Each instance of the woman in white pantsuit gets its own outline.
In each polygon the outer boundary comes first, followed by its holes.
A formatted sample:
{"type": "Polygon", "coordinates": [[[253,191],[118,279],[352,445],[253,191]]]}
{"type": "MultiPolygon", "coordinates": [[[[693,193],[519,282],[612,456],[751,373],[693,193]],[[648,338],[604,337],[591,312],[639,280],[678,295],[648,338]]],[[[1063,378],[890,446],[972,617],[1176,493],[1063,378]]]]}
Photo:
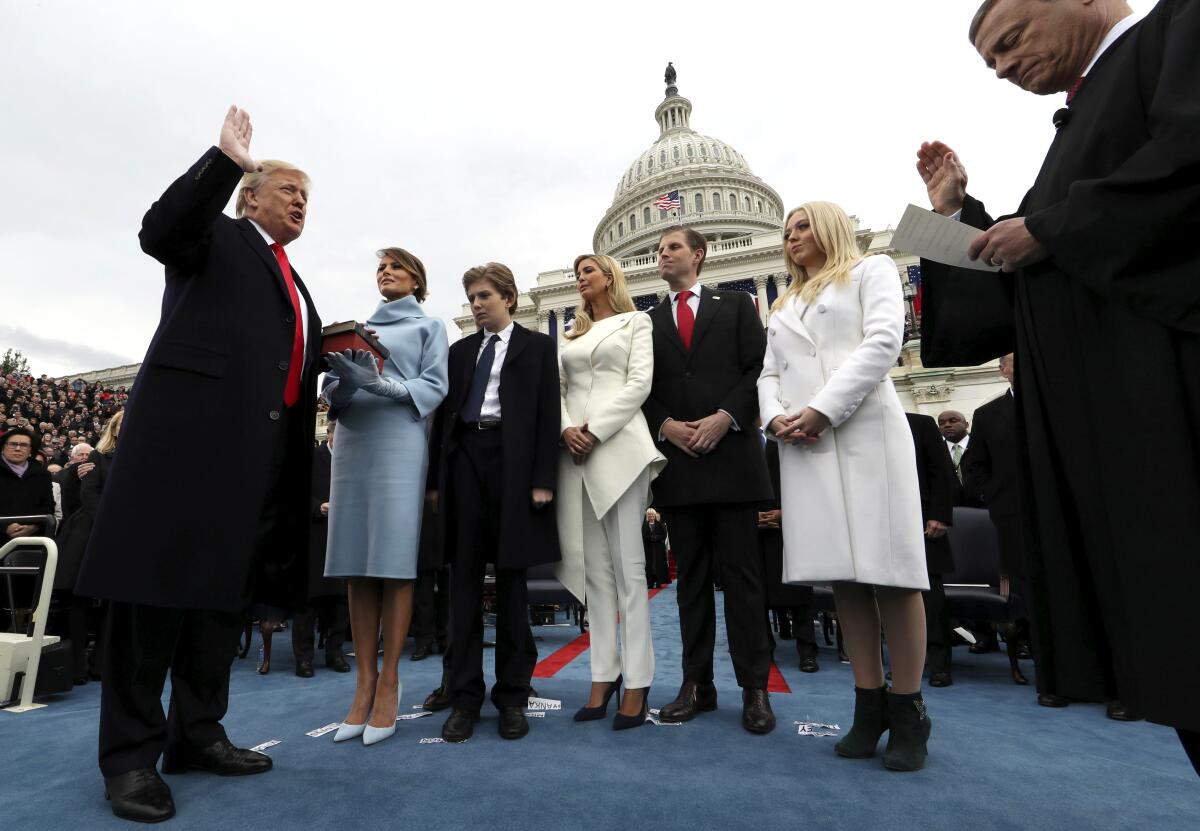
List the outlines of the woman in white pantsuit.
{"type": "Polygon", "coordinates": [[[609,256],[588,254],[575,259],[575,273],[582,303],[560,349],[560,383],[564,452],[560,463],[559,488],[555,500],[562,558],[557,574],[563,585],[588,606],[592,687],[588,705],[576,712],[577,722],[604,718],[609,700],[624,680],[625,688],[613,725],[615,730],[638,726],[645,721],[647,696],[654,670],[641,526],[650,495],[650,482],[667,462],[654,445],[640,408],[650,392],[653,369],[652,323],[645,314],[635,311],[620,266],[609,256]]]}
{"type": "Polygon", "coordinates": [[[843,210],[832,203],[814,202],[793,210],[785,222],[784,247],[792,284],[774,306],[768,325],[768,347],[758,385],[761,417],[769,435],[781,442],[780,464],[785,583],[833,583],[836,605],[856,683],[854,727],[835,747],[840,756],[873,756],[881,734],[891,730],[884,762],[889,769],[915,770],[923,766],[930,726],[921,693],[926,637],[921,591],[928,588],[918,480],[910,428],[888,373],[899,357],[904,331],[902,288],[895,263],[888,256],[861,257],[852,223],[843,210]],[[893,687],[885,686],[879,634],[881,625],[888,641],[893,687]]]}

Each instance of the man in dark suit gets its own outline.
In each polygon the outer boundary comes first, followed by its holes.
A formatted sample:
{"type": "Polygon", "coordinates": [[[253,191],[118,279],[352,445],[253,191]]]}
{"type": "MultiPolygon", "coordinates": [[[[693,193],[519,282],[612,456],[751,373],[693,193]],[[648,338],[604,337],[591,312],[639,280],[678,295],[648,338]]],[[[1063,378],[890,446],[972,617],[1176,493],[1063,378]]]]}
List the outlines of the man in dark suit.
{"type": "Polygon", "coordinates": [[[249,115],[235,107],[228,112],[219,139],[146,213],[140,235],[142,249],[166,266],[162,315],[125,410],[120,452],[113,460],[75,592],[111,601],[100,713],[100,765],[115,815],[128,819],[157,822],[175,814],[170,791],[154,768],[161,754],[165,773],[199,769],[223,775],[255,774],[271,768],[270,757],[234,747],[220,723],[228,706],[228,680],[246,606],[252,599],[293,610],[304,605],[312,438],[314,433],[320,320],[304,286],[291,267],[284,247],[302,234],[309,181],[303,172],[281,162],[255,162],[249,152],[249,115]],[[164,471],[162,460],[177,457],[178,435],[199,436],[232,421],[237,428],[221,433],[222,453],[197,454],[164,471]],[[168,669],[172,678],[170,713],[164,717],[160,700],[168,669]],[[220,213],[236,189],[238,221],[220,213]]]}
{"type": "Polygon", "coordinates": [[[462,282],[479,331],[452,344],[448,357],[449,393],[438,410],[432,428],[428,487],[430,500],[436,505],[443,550],[452,566],[450,639],[447,680],[453,709],[441,732],[446,741],[463,742],[471,736],[484,701],[482,600],[486,565],[494,564],[496,582],[496,680],[490,699],[500,712],[499,735],[514,740],[529,733],[524,712],[537,653],[530,640],[526,568],[560,560],[555,515],[550,507],[556,489],[560,430],[559,382],[556,345],[548,335],[530,331],[512,321],[519,296],[511,270],[497,262],[467,270],[462,282]]]}
{"type": "Polygon", "coordinates": [[[977,495],[972,492],[965,482],[963,466],[971,442],[970,423],[962,413],[955,410],[946,410],[937,415],[937,426],[944,440],[944,447],[951,460],[954,476],[953,485],[953,506],[982,507],[977,495]]]}
{"type": "Polygon", "coordinates": [[[952,523],[955,492],[958,483],[951,456],[946,452],[946,442],[933,417],[906,412],[915,447],[930,590],[923,592],[927,627],[927,664],[931,686],[944,687],[953,684],[951,669],[951,630],[942,575],[953,572],[954,564],[947,529],[952,523]]]}
{"type": "Polygon", "coordinates": [[[977,11],[968,35],[987,65],[999,75],[1036,94],[1068,93],[1055,118],[1057,133],[1035,182],[1011,218],[993,221],[980,202],[966,194],[966,171],[951,149],[938,141],[921,146],[918,164],[935,210],[984,230],[967,252],[1002,270],[968,285],[950,270],[925,271],[922,346],[925,366],[974,363],[1015,351],[1023,517],[1031,526],[1027,566],[1037,609],[1044,671],[1052,674],[1059,694],[1093,700],[1113,696],[1157,722],[1174,726],[1200,771],[1200,663],[1179,659],[1195,652],[1194,589],[1200,580],[1200,407],[1200,259],[1195,247],[1177,243],[1200,235],[1200,152],[1194,95],[1200,80],[1195,46],[1200,40],[1200,1],[1162,0],[1139,22],[1123,0],[1059,3],[1030,0],[990,0],[977,11]],[[1153,430],[1141,429],[1146,413],[1153,416],[1153,430]]]}
{"type": "Polygon", "coordinates": [[[669,296],[649,312],[654,326],[654,375],[651,392],[643,408],[650,430],[669,462],[654,484],[655,502],[670,529],[672,546],[677,559],[677,594],[683,645],[683,682],[676,699],[661,709],[662,720],[682,723],[718,705],[712,665],[715,634],[714,568],[719,564],[730,650],[743,699],[743,727],[753,733],[768,733],[776,726],[767,688],[771,654],[761,562],[757,554],[758,503],[773,496],[755,423],[758,414],[757,385],[766,346],[765,332],[751,299],[745,292],[716,292],[698,283],[707,248],[703,235],[682,226],[665,232],[659,240],[659,270],[670,289],[669,296]]]}
{"type": "Polygon", "coordinates": [[[812,586],[783,584],[783,553],[782,516],[780,492],[779,443],[768,440],[760,433],[773,492],[773,497],[760,503],[758,514],[758,543],[762,563],[766,600],[769,608],[775,612],[779,621],[781,639],[794,638],[801,672],[810,673],[819,671],[818,650],[814,633],[812,609],[814,594],[812,586]]]}
{"type": "Polygon", "coordinates": [[[291,633],[296,676],[307,678],[314,677],[314,631],[321,632],[325,643],[325,667],[340,673],[349,672],[351,668],[345,659],[343,649],[349,617],[346,579],[325,577],[332,456],[337,421],[329,421],[326,427],[326,441],[312,449],[312,484],[309,519],[311,523],[308,556],[307,605],[295,615],[291,633]]]}

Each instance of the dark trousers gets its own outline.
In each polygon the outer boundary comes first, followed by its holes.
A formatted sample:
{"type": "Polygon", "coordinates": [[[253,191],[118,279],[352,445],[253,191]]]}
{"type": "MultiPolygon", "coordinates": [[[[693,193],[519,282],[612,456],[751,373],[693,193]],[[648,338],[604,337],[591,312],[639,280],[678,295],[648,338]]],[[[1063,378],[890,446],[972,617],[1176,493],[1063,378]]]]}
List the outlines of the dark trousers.
{"type": "MultiPolygon", "coordinates": [[[[450,460],[454,514],[446,519],[454,525],[457,542],[451,580],[450,691],[455,708],[477,711],[482,707],[486,689],[483,672],[483,588],[487,563],[494,562],[499,534],[504,475],[500,430],[480,430],[460,429],[458,447],[450,460]]],[[[495,707],[525,706],[533,666],[529,656],[528,592],[526,570],[496,567],[496,640],[495,657],[496,681],[490,696],[495,707]]]]}
{"type": "MultiPolygon", "coordinates": [[[[183,744],[202,748],[227,737],[220,723],[227,709],[229,674],[245,619],[242,612],[169,609],[137,603],[114,602],[110,604],[102,669],[102,692],[99,735],[100,770],[107,778],[139,768],[153,767],[164,750],[183,744]],[[170,710],[164,718],[160,701],[168,669],[172,680],[170,710]]],[[[287,450],[305,424],[300,406],[283,409],[271,457],[255,543],[255,563],[248,572],[253,575],[272,549],[278,527],[286,515],[279,500],[289,473],[287,450]]],[[[248,609],[254,586],[243,586],[245,602],[248,609]]]]}
{"type": "Polygon", "coordinates": [[[104,776],[111,777],[139,768],[153,768],[164,749],[181,746],[205,747],[227,737],[220,723],[227,709],[230,666],[237,651],[243,616],[237,613],[171,609],[138,604],[110,602],[103,661],[99,740],[99,763],[104,776]],[[172,685],[169,712],[164,717],[161,698],[169,669],[172,685]]]}
{"type": "Polygon", "coordinates": [[[450,572],[448,568],[418,570],[414,591],[414,606],[412,629],[415,646],[438,644],[446,645],[450,605],[450,572]]]}
{"type": "Polygon", "coordinates": [[[925,609],[927,633],[927,668],[929,673],[951,673],[951,659],[952,637],[943,579],[941,574],[929,574],[930,589],[922,593],[925,609]]]}
{"type": "Polygon", "coordinates": [[[348,605],[346,596],[324,596],[310,599],[307,608],[294,616],[292,632],[292,644],[294,657],[297,663],[303,661],[312,662],[314,654],[314,630],[322,632],[325,640],[325,654],[327,662],[342,655],[342,648],[345,641],[348,622],[348,605]]]}
{"type": "Polygon", "coordinates": [[[785,617],[790,618],[792,625],[792,634],[794,639],[798,657],[801,659],[818,656],[818,652],[813,623],[813,613],[810,603],[779,607],[773,609],[780,620],[782,630],[785,617]]]}
{"type": "Polygon", "coordinates": [[[767,617],[761,558],[758,545],[758,503],[710,504],[662,509],[677,562],[677,594],[683,649],[683,671],[685,680],[706,684],[712,681],[715,638],[715,602],[713,588],[718,565],[724,592],[724,609],[728,641],[738,683],[743,689],[765,689],[768,681],[772,649],[767,617]]]}

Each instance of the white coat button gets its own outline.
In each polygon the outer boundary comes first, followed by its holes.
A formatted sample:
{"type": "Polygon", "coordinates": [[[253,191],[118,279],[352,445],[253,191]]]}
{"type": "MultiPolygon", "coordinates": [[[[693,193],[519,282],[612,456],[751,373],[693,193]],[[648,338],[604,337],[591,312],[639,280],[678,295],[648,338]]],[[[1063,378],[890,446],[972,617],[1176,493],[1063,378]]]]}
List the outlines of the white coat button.
{"type": "Polygon", "coordinates": [[[816,352],[815,348],[810,348],[809,353],[807,353],[811,356],[815,356],[816,352]]]}
{"type": "Polygon", "coordinates": [[[823,304],[819,304],[817,308],[818,313],[825,313],[826,311],[826,306],[823,304]]]}
{"type": "Polygon", "coordinates": [[[787,360],[785,359],[782,363],[782,369],[787,370],[789,365],[787,360]]]}
{"type": "Polygon", "coordinates": [[[769,333],[772,337],[773,336],[777,333],[776,332],[774,328],[770,328],[772,329],[769,329],[769,333]]]}

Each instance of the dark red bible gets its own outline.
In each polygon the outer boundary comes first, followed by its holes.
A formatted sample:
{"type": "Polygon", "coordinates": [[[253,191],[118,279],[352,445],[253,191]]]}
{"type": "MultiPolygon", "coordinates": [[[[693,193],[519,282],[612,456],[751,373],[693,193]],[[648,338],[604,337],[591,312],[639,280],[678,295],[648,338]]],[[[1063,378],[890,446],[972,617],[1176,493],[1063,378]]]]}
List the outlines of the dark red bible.
{"type": "Polygon", "coordinates": [[[375,336],[368,332],[364,324],[353,321],[348,321],[330,324],[322,329],[322,353],[364,350],[372,353],[377,357],[381,371],[383,362],[389,355],[389,351],[375,336]]]}

